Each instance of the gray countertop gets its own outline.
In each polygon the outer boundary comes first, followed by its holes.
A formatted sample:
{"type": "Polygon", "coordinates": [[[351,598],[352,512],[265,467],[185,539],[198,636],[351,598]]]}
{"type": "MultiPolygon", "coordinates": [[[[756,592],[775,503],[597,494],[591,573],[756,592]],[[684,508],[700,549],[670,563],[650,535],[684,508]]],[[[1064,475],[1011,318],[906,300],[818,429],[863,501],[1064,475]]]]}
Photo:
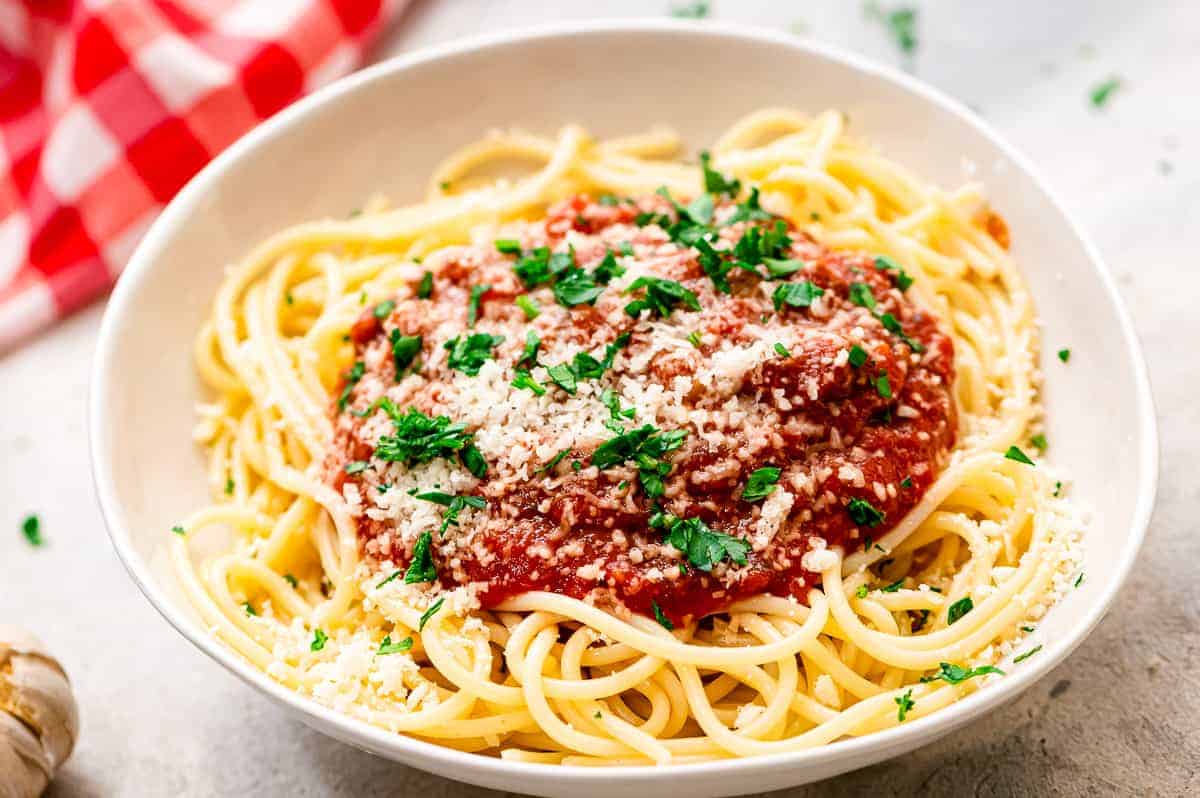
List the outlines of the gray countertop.
{"type": "MultiPolygon", "coordinates": [[[[1156,513],[1137,567],[1107,618],[1069,659],[1022,698],[948,739],[904,757],[787,795],[1200,795],[1200,543],[1194,516],[1200,504],[1200,356],[1196,298],[1200,292],[1200,3],[1012,0],[923,4],[914,72],[973,106],[1033,159],[1101,248],[1133,315],[1148,358],[1162,432],[1162,476],[1156,513]],[[1123,84],[1102,111],[1089,107],[1088,90],[1114,74],[1123,84]]],[[[54,796],[377,795],[471,796],[489,794],[364,754],[307,729],[202,655],[168,627],[132,585],[111,550],[97,508],[86,459],[85,408],[90,357],[102,309],[99,303],[0,361],[0,619],[19,621],[41,635],[69,669],[83,712],[79,746],[49,793],[54,796]],[[35,551],[19,539],[20,518],[39,512],[49,545],[35,551]]],[[[423,0],[410,9],[379,49],[383,56],[466,34],[557,19],[664,13],[671,0],[627,0],[599,3],[480,0],[423,0]]],[[[898,64],[899,54],[880,24],[867,20],[859,2],[772,3],[713,0],[713,17],[789,29],[898,64]]]]}

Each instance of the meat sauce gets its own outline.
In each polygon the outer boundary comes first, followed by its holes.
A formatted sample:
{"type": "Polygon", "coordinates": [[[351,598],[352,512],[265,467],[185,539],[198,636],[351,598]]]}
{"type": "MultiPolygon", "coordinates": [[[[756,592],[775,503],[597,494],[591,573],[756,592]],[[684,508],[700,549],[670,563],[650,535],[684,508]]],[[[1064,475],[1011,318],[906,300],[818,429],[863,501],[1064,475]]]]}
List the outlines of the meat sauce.
{"type": "MultiPolygon", "coordinates": [[[[664,207],[656,196],[614,206],[577,196],[554,207],[532,235],[557,250],[569,236],[581,264],[599,260],[617,230],[635,237],[637,256],[655,257],[655,271],[694,291],[701,304],[696,348],[683,356],[653,355],[638,380],[669,386],[711,365],[722,349],[753,346],[767,331],[787,331],[791,346],[753,364],[727,396],[713,397],[698,383],[685,399],[687,406],[719,412],[735,400],[752,409],[723,436],[688,435],[685,444],[665,457],[671,468],[664,497],[652,502],[638,487],[636,470],[629,465],[602,470],[589,466],[590,450],[571,450],[550,472],[514,478],[490,470],[473,492],[487,500],[486,521],[479,523],[472,544],[436,558],[443,587],[472,583],[485,609],[528,590],[545,590],[651,616],[656,608],[676,623],[720,611],[739,599],[765,593],[804,599],[821,577],[804,566],[806,552],[838,546],[847,554],[884,535],[919,501],[944,465],[955,440],[954,347],[933,316],[902,291],[898,272],[868,254],[830,250],[789,226],[790,257],[804,261],[803,271],[770,282],[807,280],[824,291],[819,308],[775,307],[759,276],[736,269],[729,274],[732,293],[719,293],[691,250],[673,246],[659,227],[633,225],[639,214],[664,207]],[[689,564],[648,522],[659,508],[681,518],[699,518],[711,528],[752,543],[745,566],[723,561],[708,572],[689,564]],[[771,498],[750,502],[741,497],[752,472],[767,465],[783,469],[777,490],[791,494],[790,508],[771,498]],[[855,498],[869,503],[883,521],[857,523],[848,506],[855,498]],[[899,322],[900,334],[880,323],[886,313],[899,322]],[[875,307],[866,307],[858,284],[868,286],[875,307]],[[774,524],[763,520],[769,510],[783,516],[774,524]],[[868,359],[856,366],[855,349],[868,359]]],[[[496,359],[514,361],[526,320],[512,300],[526,289],[512,273],[512,261],[483,246],[470,257],[451,257],[437,269],[429,299],[403,298],[385,321],[367,311],[350,333],[362,360],[370,348],[384,346],[389,326],[425,336],[423,355],[431,361],[426,383],[409,404],[437,410],[439,392],[453,373],[436,364],[435,309],[447,318],[465,318],[470,287],[485,282],[492,286],[480,301],[480,319],[512,328],[517,349],[497,350],[496,359]]],[[[630,299],[612,288],[595,303],[543,314],[538,326],[544,340],[609,341],[628,331],[631,341],[613,367],[613,379],[654,344],[647,324],[618,311],[630,299]]],[[[371,445],[362,438],[362,420],[334,409],[339,419],[336,443],[326,467],[335,487],[364,478],[344,474],[344,463],[371,457],[371,445]]],[[[401,564],[411,557],[412,541],[401,542],[390,521],[359,516],[359,534],[368,556],[401,564]]],[[[351,385],[354,407],[365,407],[373,398],[351,385]]],[[[385,357],[378,370],[385,383],[395,378],[385,357]]],[[[724,233],[733,240],[747,227],[742,222],[724,233]]]]}

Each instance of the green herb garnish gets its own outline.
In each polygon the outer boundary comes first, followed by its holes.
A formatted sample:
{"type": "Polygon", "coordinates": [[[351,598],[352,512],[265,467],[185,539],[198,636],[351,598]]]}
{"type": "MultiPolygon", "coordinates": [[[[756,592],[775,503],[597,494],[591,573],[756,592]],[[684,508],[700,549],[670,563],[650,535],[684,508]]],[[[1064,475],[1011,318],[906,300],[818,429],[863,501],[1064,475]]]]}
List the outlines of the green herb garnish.
{"type": "Polygon", "coordinates": [[[649,523],[651,527],[665,530],[664,540],[685,554],[689,563],[701,571],[708,572],[717,564],[727,559],[739,565],[746,565],[750,544],[744,540],[712,529],[702,520],[696,517],[681,519],[666,513],[659,512],[652,516],[649,523]]]}
{"type": "Polygon", "coordinates": [[[432,582],[437,579],[437,571],[432,555],[432,533],[424,532],[420,536],[414,546],[412,560],[404,575],[404,583],[409,584],[432,582]]]}
{"type": "Polygon", "coordinates": [[[1005,454],[1005,458],[1025,464],[1033,466],[1035,464],[1021,449],[1014,445],[1009,447],[1005,454]]]}
{"type": "Polygon", "coordinates": [[[951,604],[948,610],[948,625],[952,625],[973,609],[974,605],[970,596],[966,596],[958,600],[951,604]]]}
{"type": "Polygon", "coordinates": [[[472,287],[470,291],[468,306],[467,324],[468,328],[474,328],[479,312],[481,299],[491,288],[491,284],[480,284],[472,287]]]}
{"type": "Polygon", "coordinates": [[[22,534],[27,542],[32,546],[37,547],[44,545],[45,541],[41,534],[40,521],[39,517],[35,514],[31,514],[23,519],[21,526],[22,534]]]}
{"type": "Polygon", "coordinates": [[[1014,664],[1022,662],[1040,651],[1044,647],[1039,644],[1038,646],[1018,656],[1013,660],[1014,664]]]}
{"type": "Polygon", "coordinates": [[[419,620],[418,631],[421,632],[426,624],[438,611],[443,605],[445,600],[443,596],[422,613],[419,620]]]}
{"type": "Polygon", "coordinates": [[[673,630],[674,627],[672,623],[665,615],[655,600],[651,604],[655,619],[662,627],[669,631],[673,630]]]}
{"type": "Polygon", "coordinates": [[[491,350],[504,341],[504,336],[495,336],[485,333],[475,333],[449,339],[443,346],[450,353],[447,360],[447,365],[471,376],[477,376],[481,367],[485,362],[493,357],[491,350]]]}
{"type": "Polygon", "coordinates": [[[316,628],[314,631],[314,636],[312,641],[310,644],[310,650],[314,652],[322,650],[324,648],[328,638],[327,634],[320,628],[316,628]]]}
{"type": "Polygon", "coordinates": [[[407,637],[393,644],[389,634],[382,641],[376,655],[387,655],[404,652],[410,650],[413,646],[413,638],[407,637]]]}
{"type": "Polygon", "coordinates": [[[766,498],[775,491],[782,472],[780,468],[768,466],[754,470],[748,479],[741,498],[746,501],[757,501],[766,498]]]}
{"type": "Polygon", "coordinates": [[[874,527],[882,523],[886,519],[886,514],[876,508],[867,500],[855,497],[847,503],[847,510],[855,524],[859,526],[874,527]]]}

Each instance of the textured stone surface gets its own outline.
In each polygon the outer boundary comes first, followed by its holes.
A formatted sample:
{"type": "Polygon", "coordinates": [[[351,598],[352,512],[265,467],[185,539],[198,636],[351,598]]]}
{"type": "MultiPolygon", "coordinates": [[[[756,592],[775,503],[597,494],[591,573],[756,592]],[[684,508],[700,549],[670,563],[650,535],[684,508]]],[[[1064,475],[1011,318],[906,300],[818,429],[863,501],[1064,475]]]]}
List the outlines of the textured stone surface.
{"type": "MultiPolygon", "coordinates": [[[[1200,581],[1200,541],[1194,533],[1200,463],[1200,358],[1194,353],[1200,330],[1194,299],[1200,292],[1200,110],[1195,83],[1200,74],[1200,7],[1193,3],[1016,0],[1008,3],[925,3],[915,72],[973,105],[1030,155],[1101,247],[1135,317],[1149,360],[1162,430],[1162,480],[1157,511],[1137,568],[1108,617],[1065,663],[1016,702],[949,739],[903,758],[782,796],[1200,795],[1200,581]],[[1103,113],[1087,107],[1088,88],[1115,73],[1126,81],[1103,113]]],[[[310,731],[202,656],[163,622],[127,579],[104,534],[88,472],[84,425],[88,364],[101,309],[95,307],[0,362],[0,616],[15,618],[39,633],[64,661],[76,685],[84,717],[80,745],[49,794],[53,796],[375,795],[478,796],[486,793],[369,756],[310,731]],[[33,510],[41,514],[49,546],[35,552],[19,540],[19,518],[33,510]]],[[[559,18],[664,12],[670,0],[626,0],[604,3],[473,0],[423,0],[397,28],[382,51],[395,52],[469,33],[559,18]]],[[[858,2],[771,3],[712,0],[716,17],[784,28],[801,21],[812,36],[894,61],[897,55],[880,26],[866,21],[858,2]]]]}

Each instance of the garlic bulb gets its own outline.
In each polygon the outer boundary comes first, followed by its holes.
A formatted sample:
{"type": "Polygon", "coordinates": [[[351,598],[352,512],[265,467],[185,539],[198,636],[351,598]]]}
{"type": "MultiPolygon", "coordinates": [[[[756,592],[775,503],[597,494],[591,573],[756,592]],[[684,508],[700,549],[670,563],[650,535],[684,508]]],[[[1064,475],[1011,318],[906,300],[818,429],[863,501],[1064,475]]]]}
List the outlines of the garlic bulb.
{"type": "Polygon", "coordinates": [[[57,769],[70,756],[79,730],[78,709],[67,677],[61,666],[46,650],[39,640],[20,628],[0,624],[0,798],[35,798],[43,792],[57,769]]]}

